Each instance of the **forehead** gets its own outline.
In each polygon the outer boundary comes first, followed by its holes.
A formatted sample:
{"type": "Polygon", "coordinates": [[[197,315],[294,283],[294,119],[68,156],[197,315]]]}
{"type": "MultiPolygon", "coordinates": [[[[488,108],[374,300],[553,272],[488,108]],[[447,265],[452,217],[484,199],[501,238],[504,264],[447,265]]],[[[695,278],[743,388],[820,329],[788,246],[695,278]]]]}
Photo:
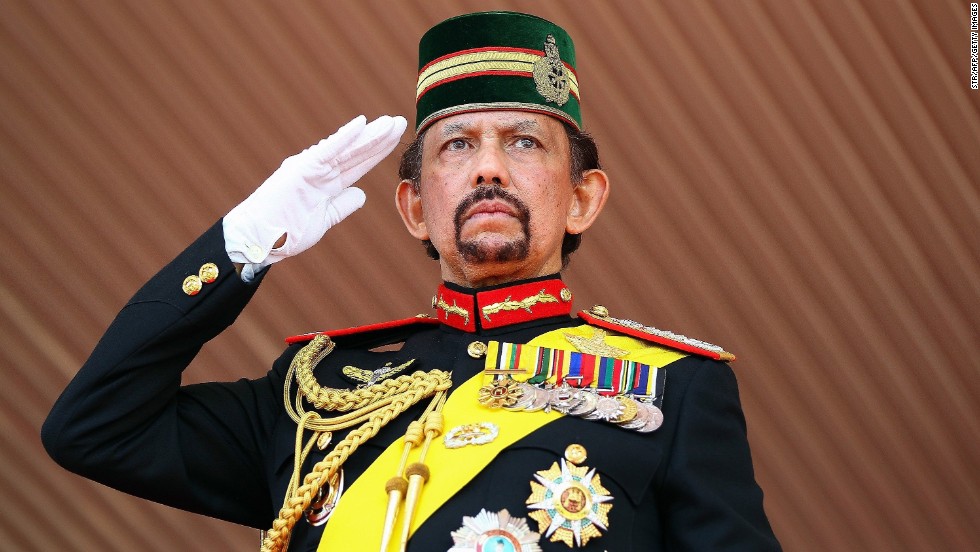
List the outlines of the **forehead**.
{"type": "Polygon", "coordinates": [[[537,113],[520,111],[491,110],[458,114],[450,116],[435,122],[426,132],[426,137],[439,138],[461,133],[466,133],[470,134],[492,132],[502,133],[519,132],[564,135],[564,129],[562,123],[553,117],[537,113]]]}

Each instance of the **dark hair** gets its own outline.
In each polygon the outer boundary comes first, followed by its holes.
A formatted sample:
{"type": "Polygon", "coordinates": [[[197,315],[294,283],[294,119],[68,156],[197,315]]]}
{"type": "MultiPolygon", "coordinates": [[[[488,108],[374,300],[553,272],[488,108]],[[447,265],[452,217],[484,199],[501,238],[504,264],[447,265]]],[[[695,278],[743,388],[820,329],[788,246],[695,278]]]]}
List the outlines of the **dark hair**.
{"type": "MultiPolygon", "coordinates": [[[[591,135],[566,123],[562,123],[570,144],[570,172],[572,183],[577,184],[581,182],[585,171],[595,169],[601,169],[597,145],[591,135]]],[[[400,179],[411,181],[416,192],[420,190],[423,152],[423,142],[426,131],[422,131],[406,149],[401,156],[398,174],[400,179]]],[[[572,253],[577,250],[581,243],[582,234],[573,234],[565,233],[561,247],[562,269],[567,267],[572,253]]],[[[428,256],[438,261],[440,255],[429,240],[422,240],[428,256]]]]}

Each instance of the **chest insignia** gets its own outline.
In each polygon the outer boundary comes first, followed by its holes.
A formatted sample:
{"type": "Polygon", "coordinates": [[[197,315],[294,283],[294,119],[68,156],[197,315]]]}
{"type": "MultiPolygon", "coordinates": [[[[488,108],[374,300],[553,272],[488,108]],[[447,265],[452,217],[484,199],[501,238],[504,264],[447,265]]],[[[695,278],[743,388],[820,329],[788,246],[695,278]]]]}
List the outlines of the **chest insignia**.
{"type": "Polygon", "coordinates": [[[357,382],[362,386],[370,386],[375,384],[382,380],[393,376],[403,371],[414,363],[416,359],[411,359],[406,362],[397,366],[392,366],[390,361],[382,367],[373,371],[363,369],[348,365],[343,367],[342,373],[349,378],[357,382]]]}
{"type": "Polygon", "coordinates": [[[499,435],[499,429],[497,425],[489,422],[478,422],[480,423],[465,424],[454,427],[447,432],[444,436],[444,443],[447,448],[460,448],[467,445],[482,445],[493,441],[499,435]]]}
{"type": "Polygon", "coordinates": [[[455,545],[448,552],[540,552],[542,548],[538,544],[539,534],[531,531],[525,518],[512,517],[506,509],[496,512],[492,512],[482,509],[476,517],[463,516],[463,527],[451,533],[455,545]]]}
{"type": "Polygon", "coordinates": [[[529,516],[539,523],[539,531],[553,542],[561,541],[571,548],[586,546],[590,539],[599,537],[608,527],[608,513],[612,507],[613,498],[602,485],[596,470],[575,463],[584,461],[586,457],[585,448],[574,444],[566,452],[566,457],[555,463],[548,469],[536,472],[531,483],[531,494],[526,502],[530,511],[529,516]]]}
{"type": "Polygon", "coordinates": [[[614,357],[623,357],[627,355],[629,351],[605,343],[606,331],[596,327],[591,337],[584,337],[566,332],[564,333],[565,339],[579,351],[587,354],[614,357]]]}

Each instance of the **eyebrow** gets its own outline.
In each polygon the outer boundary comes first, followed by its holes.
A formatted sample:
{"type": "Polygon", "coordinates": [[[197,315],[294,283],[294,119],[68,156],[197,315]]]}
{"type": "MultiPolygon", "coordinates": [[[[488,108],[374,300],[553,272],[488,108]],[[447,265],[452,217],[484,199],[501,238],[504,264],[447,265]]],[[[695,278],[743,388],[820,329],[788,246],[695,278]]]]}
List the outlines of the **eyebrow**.
{"type": "Polygon", "coordinates": [[[449,123],[443,126],[441,133],[444,136],[446,136],[459,133],[466,129],[469,125],[465,123],[459,122],[454,123],[449,123]]]}
{"type": "MultiPolygon", "coordinates": [[[[510,131],[523,132],[527,132],[532,130],[536,130],[540,128],[539,124],[535,121],[530,119],[523,119],[509,126],[510,131]]],[[[441,135],[446,136],[464,132],[473,125],[463,122],[447,123],[441,130],[441,135]]]]}
{"type": "Polygon", "coordinates": [[[513,125],[513,130],[520,132],[524,132],[532,130],[536,130],[540,127],[536,121],[529,119],[519,121],[513,125]]]}

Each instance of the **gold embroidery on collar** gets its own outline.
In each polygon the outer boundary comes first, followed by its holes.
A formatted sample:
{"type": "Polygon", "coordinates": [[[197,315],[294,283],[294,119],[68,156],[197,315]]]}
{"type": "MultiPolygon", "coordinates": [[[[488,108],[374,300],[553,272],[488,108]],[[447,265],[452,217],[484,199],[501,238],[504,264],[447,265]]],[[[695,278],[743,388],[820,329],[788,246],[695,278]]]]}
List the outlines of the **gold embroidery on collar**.
{"type": "Polygon", "coordinates": [[[606,333],[604,330],[595,328],[592,335],[588,337],[579,336],[568,332],[564,332],[565,339],[574,346],[579,351],[587,354],[599,356],[613,357],[617,358],[626,356],[629,351],[605,343],[606,333]]]}
{"type": "Polygon", "coordinates": [[[461,316],[464,320],[464,325],[469,325],[469,312],[465,309],[456,305],[455,299],[453,305],[449,305],[445,302],[443,297],[440,295],[435,306],[445,312],[448,320],[448,314],[455,314],[461,316]]]}
{"type": "Polygon", "coordinates": [[[531,314],[531,307],[539,303],[557,303],[558,299],[542,290],[537,294],[518,301],[511,300],[510,296],[504,301],[488,305],[482,308],[482,314],[489,323],[490,319],[490,315],[505,311],[524,310],[531,314]]]}

